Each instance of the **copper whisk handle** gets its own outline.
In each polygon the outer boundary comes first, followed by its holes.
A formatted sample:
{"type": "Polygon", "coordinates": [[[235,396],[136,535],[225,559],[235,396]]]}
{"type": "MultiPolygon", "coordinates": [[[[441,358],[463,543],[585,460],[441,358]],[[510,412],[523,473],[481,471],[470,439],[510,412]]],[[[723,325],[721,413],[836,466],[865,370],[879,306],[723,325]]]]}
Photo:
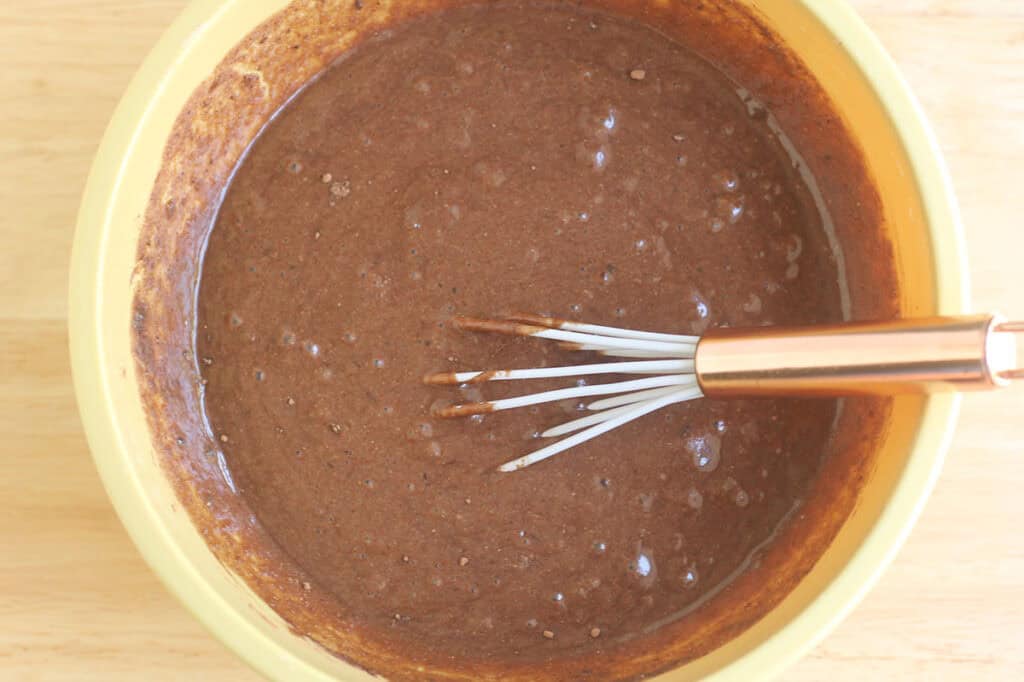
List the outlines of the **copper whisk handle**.
{"type": "Polygon", "coordinates": [[[1024,378],[1024,322],[1006,322],[997,315],[957,316],[789,328],[715,329],[708,332],[697,345],[694,363],[699,385],[707,397],[870,394],[881,393],[921,393],[991,389],[1008,384],[1013,379],[1024,378]]]}

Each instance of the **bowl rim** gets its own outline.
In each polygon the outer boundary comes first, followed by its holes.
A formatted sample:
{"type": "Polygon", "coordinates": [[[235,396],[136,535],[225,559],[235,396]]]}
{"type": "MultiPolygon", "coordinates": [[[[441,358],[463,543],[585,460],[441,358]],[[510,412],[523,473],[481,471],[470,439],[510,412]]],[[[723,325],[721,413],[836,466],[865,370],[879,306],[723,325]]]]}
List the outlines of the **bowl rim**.
{"type": "MultiPolygon", "coordinates": [[[[210,632],[256,670],[272,678],[286,674],[289,679],[329,680],[329,674],[294,654],[240,617],[199,572],[169,534],[151,532],[161,524],[141,484],[128,466],[126,446],[119,435],[108,371],[98,359],[103,340],[97,312],[103,289],[93,286],[103,266],[103,249],[120,192],[118,179],[129,165],[154,102],[180,67],[182,55],[195,48],[205,28],[239,0],[191,0],[161,37],[132,80],[114,112],[90,170],[78,216],[70,266],[69,335],[75,395],[92,456],[113,506],[144,560],[164,584],[210,632]]],[[[896,555],[924,507],[938,477],[955,428],[961,399],[953,395],[929,398],[903,474],[869,534],[828,586],[790,621],[754,649],[712,674],[711,679],[773,678],[815,646],[856,606],[896,555]]],[[[964,233],[950,177],[934,135],[919,104],[879,40],[846,0],[828,3],[798,0],[838,41],[878,97],[909,160],[927,214],[934,262],[942,276],[935,281],[936,304],[940,314],[960,314],[969,310],[969,285],[964,233]]]]}

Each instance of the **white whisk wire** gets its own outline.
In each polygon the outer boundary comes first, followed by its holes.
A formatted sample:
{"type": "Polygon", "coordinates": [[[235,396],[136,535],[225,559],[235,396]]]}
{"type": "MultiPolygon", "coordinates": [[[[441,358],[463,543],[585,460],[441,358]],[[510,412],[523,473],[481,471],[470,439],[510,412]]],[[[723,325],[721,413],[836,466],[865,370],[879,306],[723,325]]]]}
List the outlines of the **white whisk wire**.
{"type": "Polygon", "coordinates": [[[553,444],[501,465],[498,470],[506,473],[520,470],[594,438],[627,423],[671,404],[700,397],[699,390],[695,392],[691,389],[681,391],[635,405],[630,405],[628,410],[615,417],[597,424],[553,444]]]}
{"type": "Polygon", "coordinates": [[[549,390],[510,398],[449,406],[438,410],[439,417],[454,417],[481,414],[555,401],[589,396],[606,395],[611,397],[593,401],[586,406],[590,414],[548,429],[540,435],[545,438],[572,435],[499,466],[501,472],[518,471],[565,451],[666,406],[700,398],[703,394],[695,373],[693,359],[699,337],[695,336],[649,332],[573,322],[545,316],[518,314],[504,320],[487,320],[472,318],[456,318],[453,322],[456,327],[470,331],[491,332],[553,340],[569,350],[592,351],[605,356],[628,358],[622,361],[539,368],[437,373],[423,378],[427,384],[458,384],[589,376],[604,374],[628,374],[654,375],[643,378],[549,390]]]}

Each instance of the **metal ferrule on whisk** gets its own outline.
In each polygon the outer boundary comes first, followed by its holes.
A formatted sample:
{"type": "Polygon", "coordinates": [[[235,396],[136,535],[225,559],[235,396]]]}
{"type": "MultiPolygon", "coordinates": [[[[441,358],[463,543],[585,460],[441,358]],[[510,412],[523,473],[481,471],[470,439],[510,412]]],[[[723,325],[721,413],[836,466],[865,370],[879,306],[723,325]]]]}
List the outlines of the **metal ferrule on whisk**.
{"type": "Polygon", "coordinates": [[[948,318],[941,317],[871,323],[852,323],[798,328],[716,329],[709,331],[698,344],[695,355],[695,371],[704,394],[709,397],[870,394],[984,390],[1006,385],[1012,378],[1023,378],[1021,355],[1024,350],[1024,323],[1008,323],[994,315],[948,318]]]}

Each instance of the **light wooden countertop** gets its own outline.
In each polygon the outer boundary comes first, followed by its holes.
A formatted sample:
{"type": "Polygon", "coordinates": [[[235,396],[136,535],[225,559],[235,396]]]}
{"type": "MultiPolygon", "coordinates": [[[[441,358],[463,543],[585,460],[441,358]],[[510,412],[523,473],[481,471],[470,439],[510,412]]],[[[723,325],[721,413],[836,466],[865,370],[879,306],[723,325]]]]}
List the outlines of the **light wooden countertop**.
{"type": "MultiPolygon", "coordinates": [[[[74,220],[88,166],[115,103],[148,49],[184,4],[184,0],[6,0],[0,4],[0,446],[0,678],[21,680],[256,679],[255,674],[204,631],[157,582],[116,520],[87,452],[72,394],[66,346],[66,273],[74,220]]],[[[1024,390],[1006,394],[969,396],[946,469],[919,525],[885,577],[850,617],[809,656],[784,675],[786,680],[1024,680],[1024,390]]],[[[976,308],[1024,317],[1024,7],[1019,0],[855,0],[855,4],[892,53],[930,116],[952,170],[967,229],[976,308]]]]}

